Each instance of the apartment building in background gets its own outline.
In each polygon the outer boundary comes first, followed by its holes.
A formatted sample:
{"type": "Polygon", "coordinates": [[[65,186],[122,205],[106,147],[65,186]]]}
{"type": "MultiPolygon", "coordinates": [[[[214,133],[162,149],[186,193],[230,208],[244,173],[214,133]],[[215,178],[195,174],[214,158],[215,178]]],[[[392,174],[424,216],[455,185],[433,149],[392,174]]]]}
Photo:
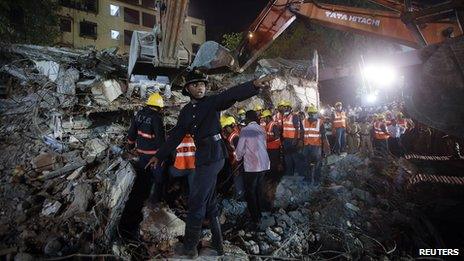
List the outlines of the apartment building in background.
{"type": "MultiPolygon", "coordinates": [[[[57,42],[62,45],[79,48],[82,47],[92,46],[97,49],[101,49],[118,46],[119,48],[119,53],[128,53],[130,48],[130,44],[133,31],[151,31],[160,18],[156,8],[156,0],[60,0],[61,7],[60,14],[60,29],[62,33],[57,42]]],[[[182,41],[185,47],[192,53],[196,53],[200,45],[206,40],[205,25],[204,20],[187,16],[184,25],[182,36],[182,41]]]]}

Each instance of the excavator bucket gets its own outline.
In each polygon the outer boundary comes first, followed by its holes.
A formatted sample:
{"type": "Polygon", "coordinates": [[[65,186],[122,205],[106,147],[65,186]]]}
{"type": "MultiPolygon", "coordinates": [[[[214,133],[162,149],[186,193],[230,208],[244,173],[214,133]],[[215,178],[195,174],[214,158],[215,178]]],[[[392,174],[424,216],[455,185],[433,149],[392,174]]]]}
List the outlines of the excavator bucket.
{"type": "Polygon", "coordinates": [[[406,108],[411,117],[425,124],[449,134],[459,137],[464,137],[464,36],[456,37],[441,44],[429,46],[421,50],[422,64],[410,69],[406,77],[404,92],[404,99],[406,108]]]}
{"type": "Polygon", "coordinates": [[[218,73],[223,72],[238,71],[238,65],[236,60],[232,53],[228,49],[216,42],[212,41],[207,41],[201,45],[197,53],[193,62],[190,67],[195,68],[208,73],[218,73]]]}

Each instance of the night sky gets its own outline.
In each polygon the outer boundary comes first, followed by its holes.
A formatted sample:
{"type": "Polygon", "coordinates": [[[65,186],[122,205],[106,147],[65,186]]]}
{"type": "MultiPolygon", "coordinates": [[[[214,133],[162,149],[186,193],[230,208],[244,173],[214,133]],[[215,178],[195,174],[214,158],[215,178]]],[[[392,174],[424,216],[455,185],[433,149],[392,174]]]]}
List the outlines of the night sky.
{"type": "Polygon", "coordinates": [[[189,15],[200,18],[205,20],[206,26],[206,34],[207,40],[221,41],[223,33],[240,32],[245,31],[269,1],[270,0],[190,0],[189,5],[189,15]]]}

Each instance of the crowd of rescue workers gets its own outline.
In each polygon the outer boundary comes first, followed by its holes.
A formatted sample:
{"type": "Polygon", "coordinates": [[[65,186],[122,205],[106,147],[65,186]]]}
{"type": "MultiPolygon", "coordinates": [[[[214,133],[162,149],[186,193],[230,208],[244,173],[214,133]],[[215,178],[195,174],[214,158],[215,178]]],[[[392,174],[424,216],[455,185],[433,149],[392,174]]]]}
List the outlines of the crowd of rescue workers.
{"type": "MultiPolygon", "coordinates": [[[[315,187],[320,186],[322,162],[324,158],[331,154],[342,155],[349,153],[360,153],[370,157],[376,153],[391,153],[400,157],[404,152],[401,140],[403,134],[414,126],[412,121],[404,117],[399,106],[372,108],[344,108],[341,102],[335,103],[334,107],[329,106],[317,108],[313,103],[300,110],[296,111],[289,100],[280,100],[275,108],[265,108],[256,104],[252,110],[239,109],[235,111],[220,112],[231,107],[235,102],[244,100],[258,94],[261,89],[268,88],[273,77],[269,76],[236,86],[216,95],[205,95],[208,80],[207,76],[197,71],[192,71],[187,75],[182,93],[191,97],[191,102],[181,109],[177,125],[165,134],[162,112],[164,105],[162,96],[158,93],[151,94],[148,99],[144,108],[137,113],[132,121],[128,134],[128,149],[137,153],[137,179],[122,220],[139,215],[145,200],[152,204],[156,205],[163,200],[163,185],[165,172],[172,178],[187,177],[188,183],[188,214],[183,245],[176,250],[177,254],[194,257],[198,254],[197,247],[204,218],[208,219],[212,234],[212,246],[219,255],[223,255],[222,236],[218,215],[216,189],[218,172],[227,173],[223,176],[230,178],[236,199],[246,201],[250,220],[250,229],[257,229],[263,209],[262,202],[263,193],[262,186],[264,175],[278,173],[303,176],[302,182],[306,182],[315,187]]],[[[133,222],[125,221],[131,224],[133,229],[137,229],[133,222]]]]}

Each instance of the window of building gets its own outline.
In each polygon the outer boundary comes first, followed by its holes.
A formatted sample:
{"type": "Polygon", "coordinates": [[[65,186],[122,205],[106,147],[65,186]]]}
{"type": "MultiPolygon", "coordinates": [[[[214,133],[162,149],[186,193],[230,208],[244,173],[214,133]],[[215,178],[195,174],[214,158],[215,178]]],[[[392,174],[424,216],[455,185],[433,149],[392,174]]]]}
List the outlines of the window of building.
{"type": "Polygon", "coordinates": [[[134,31],[124,30],[124,43],[125,45],[129,45],[131,44],[131,40],[133,32],[134,31]]]}
{"type": "Polygon", "coordinates": [[[124,21],[130,23],[136,24],[140,24],[140,13],[136,10],[125,7],[124,8],[124,21]]]}
{"type": "Polygon", "coordinates": [[[143,12],[142,15],[142,25],[151,28],[153,28],[156,22],[156,17],[153,15],[146,13],[143,12]]]}
{"type": "Polygon", "coordinates": [[[120,38],[120,32],[116,30],[111,30],[111,39],[115,40],[119,40],[120,38]]]}
{"type": "Polygon", "coordinates": [[[63,18],[65,17],[61,18],[60,19],[60,31],[63,32],[71,32],[72,27],[72,23],[71,19],[67,18],[63,18]]]}
{"type": "Polygon", "coordinates": [[[195,35],[197,34],[197,26],[191,26],[192,34],[195,35]]]}
{"type": "Polygon", "coordinates": [[[120,14],[120,8],[119,6],[110,4],[110,15],[113,16],[119,16],[120,14]]]}
{"type": "Polygon", "coordinates": [[[129,4],[135,5],[139,5],[140,3],[140,1],[138,0],[123,0],[123,2],[125,2],[129,4]]]}
{"type": "Polygon", "coordinates": [[[142,6],[146,7],[147,8],[153,8],[154,10],[155,6],[155,0],[142,0],[142,6]]]}
{"type": "Polygon", "coordinates": [[[195,54],[197,53],[200,47],[200,45],[195,43],[193,43],[192,46],[192,53],[195,54]]]}
{"type": "Polygon", "coordinates": [[[97,37],[97,24],[92,22],[86,21],[81,21],[80,24],[80,36],[83,37],[87,37],[96,39],[97,37]]]}
{"type": "Polygon", "coordinates": [[[60,4],[65,7],[71,8],[83,11],[95,13],[98,13],[98,0],[60,0],[60,4]]]}

